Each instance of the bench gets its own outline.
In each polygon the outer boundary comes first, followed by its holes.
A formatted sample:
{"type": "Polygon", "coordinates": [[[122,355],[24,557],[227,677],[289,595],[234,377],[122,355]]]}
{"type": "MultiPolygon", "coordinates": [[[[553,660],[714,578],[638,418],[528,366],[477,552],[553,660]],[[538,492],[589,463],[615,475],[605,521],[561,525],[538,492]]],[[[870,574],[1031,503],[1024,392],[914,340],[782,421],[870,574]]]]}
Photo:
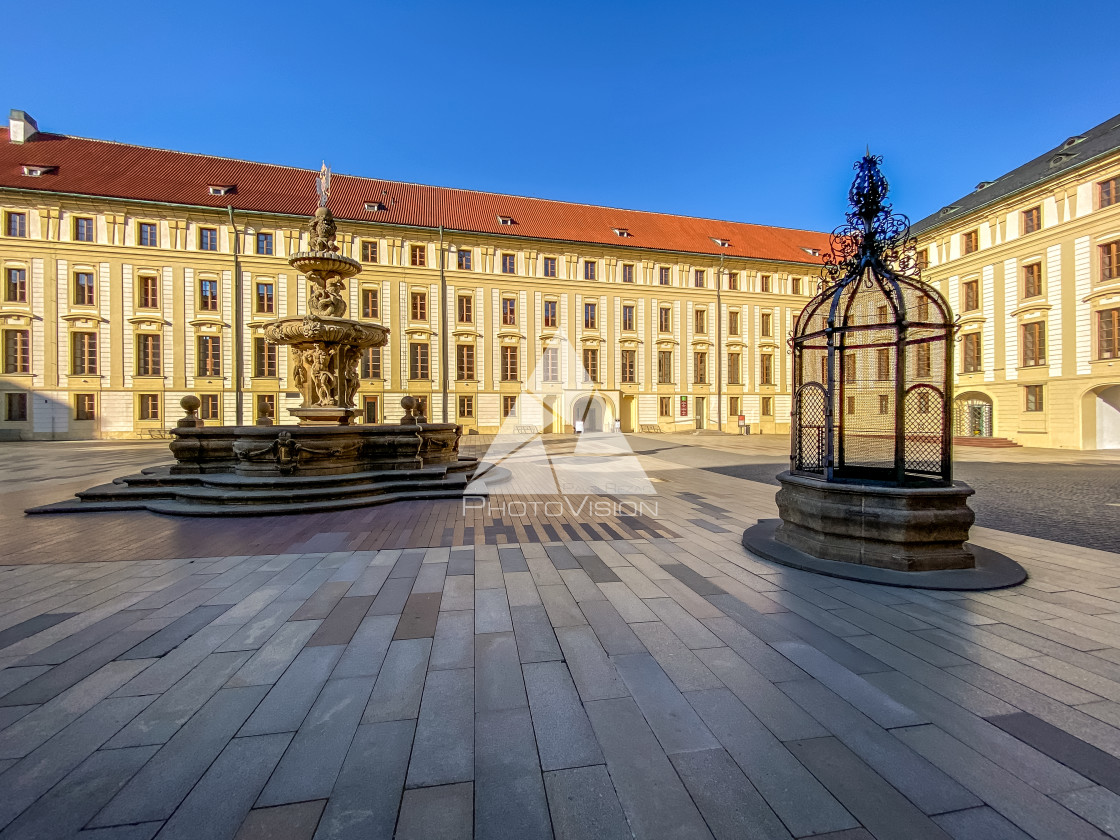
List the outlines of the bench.
{"type": "Polygon", "coordinates": [[[640,424],[640,433],[647,434],[659,434],[663,432],[660,424],[640,424]]]}

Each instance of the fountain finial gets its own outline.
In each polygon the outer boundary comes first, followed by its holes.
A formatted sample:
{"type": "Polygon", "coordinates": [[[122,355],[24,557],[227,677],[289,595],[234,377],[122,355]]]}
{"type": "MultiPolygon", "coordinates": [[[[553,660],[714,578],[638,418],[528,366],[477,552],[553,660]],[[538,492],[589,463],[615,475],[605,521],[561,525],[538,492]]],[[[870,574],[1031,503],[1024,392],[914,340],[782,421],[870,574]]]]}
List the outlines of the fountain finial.
{"type": "Polygon", "coordinates": [[[323,208],[327,207],[330,193],[330,185],[331,171],[324,160],[316,182],[316,190],[319,197],[319,207],[323,208]]]}

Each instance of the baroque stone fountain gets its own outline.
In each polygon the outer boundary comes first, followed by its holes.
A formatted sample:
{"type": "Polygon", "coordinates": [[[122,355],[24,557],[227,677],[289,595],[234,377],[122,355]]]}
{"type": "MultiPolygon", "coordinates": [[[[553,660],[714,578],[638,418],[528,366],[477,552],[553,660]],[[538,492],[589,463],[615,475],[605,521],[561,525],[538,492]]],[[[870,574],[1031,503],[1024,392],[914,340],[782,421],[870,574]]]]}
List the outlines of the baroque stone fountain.
{"type": "Polygon", "coordinates": [[[361,271],[360,263],[338,253],[335,221],[328,206],[330,173],[325,164],[316,184],[320,203],[310,222],[308,248],[290,257],[289,263],[306,278],[309,288],[306,315],[272,321],[264,329],[269,342],[291,347],[293,381],[303,398],[302,406],[288,411],[299,420],[299,425],[273,425],[269,417],[252,426],[207,426],[196,416],[200,400],[191,394],[180,401],[187,414],[172,431],[171,453],[177,461],[170,466],[154,467],[78,494],[77,500],[30,509],[28,513],[142,509],[178,515],[254,515],[308,512],[365,506],[404,499],[461,497],[477,460],[458,456],[461,425],[428,423],[416,398],[406,395],[401,402],[404,413],[398,425],[353,424],[362,350],[388,344],[388,328],[346,319],[346,282],[361,271]]]}

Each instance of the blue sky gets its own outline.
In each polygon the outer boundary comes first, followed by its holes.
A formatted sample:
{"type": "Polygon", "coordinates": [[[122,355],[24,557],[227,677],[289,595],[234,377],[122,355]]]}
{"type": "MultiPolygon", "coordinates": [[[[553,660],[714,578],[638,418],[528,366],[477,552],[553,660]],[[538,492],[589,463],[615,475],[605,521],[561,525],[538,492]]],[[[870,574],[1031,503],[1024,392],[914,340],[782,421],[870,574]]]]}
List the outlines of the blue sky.
{"type": "Polygon", "coordinates": [[[632,208],[824,230],[841,223],[852,164],[868,144],[884,158],[897,209],[917,220],[972,189],[1120,112],[1120,52],[1115,45],[1120,3],[1084,0],[1073,6],[1039,2],[751,3],[442,3],[251,3],[55,2],[46,7],[0,0],[2,20],[28,22],[5,38],[0,107],[27,109],[46,131],[314,168],[325,158],[337,172],[632,208]]]}

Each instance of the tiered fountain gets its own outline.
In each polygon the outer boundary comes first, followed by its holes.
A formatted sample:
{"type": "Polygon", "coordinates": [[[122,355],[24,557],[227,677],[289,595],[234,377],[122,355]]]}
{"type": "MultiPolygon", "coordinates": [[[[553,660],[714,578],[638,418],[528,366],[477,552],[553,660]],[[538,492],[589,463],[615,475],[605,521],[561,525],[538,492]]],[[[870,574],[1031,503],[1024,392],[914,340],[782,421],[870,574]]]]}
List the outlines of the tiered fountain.
{"type": "Polygon", "coordinates": [[[335,222],[328,207],[330,172],[324,167],[318,182],[319,206],[311,219],[308,249],[292,256],[288,262],[308,280],[307,315],[273,321],[264,328],[269,342],[291,347],[293,379],[303,398],[302,407],[288,411],[300,421],[298,425],[273,425],[271,418],[262,418],[255,426],[206,426],[197,417],[198,397],[188,395],[181,402],[187,414],[172,431],[173,465],[148,469],[79,494],[77,500],[30,509],[28,513],[142,509],[179,515],[254,515],[309,512],[357,507],[404,499],[461,497],[477,461],[459,456],[460,425],[428,423],[416,398],[407,395],[401,402],[404,414],[398,425],[353,425],[362,350],[386,346],[389,332],[385,327],[346,319],[346,281],[361,272],[360,263],[338,253],[335,222]]]}

